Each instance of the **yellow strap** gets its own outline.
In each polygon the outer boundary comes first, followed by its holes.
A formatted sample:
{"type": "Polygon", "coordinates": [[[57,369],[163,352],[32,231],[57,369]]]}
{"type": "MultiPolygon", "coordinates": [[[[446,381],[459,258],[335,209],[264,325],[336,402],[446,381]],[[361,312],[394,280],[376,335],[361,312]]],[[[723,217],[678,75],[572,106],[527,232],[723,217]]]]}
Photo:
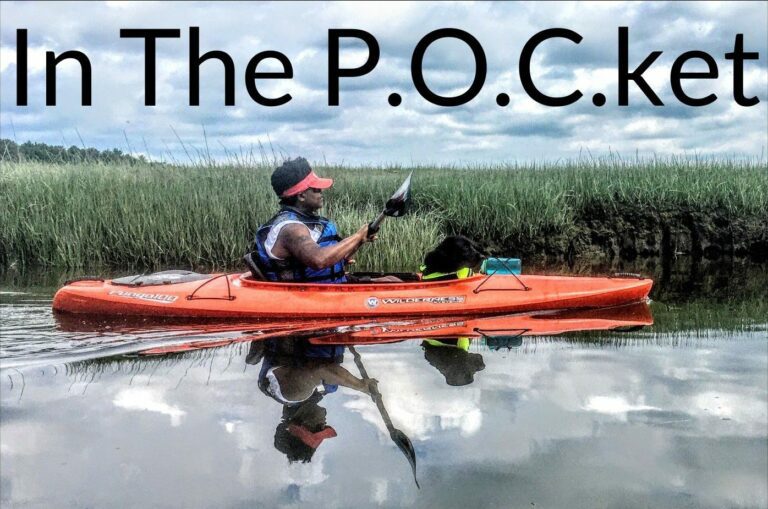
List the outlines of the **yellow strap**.
{"type": "MultiPolygon", "coordinates": [[[[456,275],[458,279],[467,278],[473,274],[472,268],[464,267],[455,272],[445,273],[436,272],[424,275],[422,275],[422,280],[426,280],[433,279],[450,275],[456,275]]],[[[422,265],[420,268],[421,271],[425,271],[426,267],[422,265]]]]}

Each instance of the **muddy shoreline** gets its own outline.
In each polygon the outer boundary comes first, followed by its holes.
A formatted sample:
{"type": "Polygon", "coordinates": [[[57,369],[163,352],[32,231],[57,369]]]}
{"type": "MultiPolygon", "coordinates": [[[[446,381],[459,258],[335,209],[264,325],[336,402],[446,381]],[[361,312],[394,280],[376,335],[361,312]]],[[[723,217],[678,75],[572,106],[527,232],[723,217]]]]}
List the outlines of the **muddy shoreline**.
{"type": "Polygon", "coordinates": [[[689,257],[695,261],[703,260],[746,261],[757,263],[768,263],[768,211],[763,217],[732,217],[725,210],[699,211],[681,208],[670,210],[642,210],[632,206],[606,208],[596,205],[578,213],[572,227],[567,232],[551,232],[534,239],[506,239],[500,242],[489,242],[490,249],[497,253],[514,253],[521,258],[533,260],[539,263],[589,263],[598,265],[611,264],[647,259],[659,259],[669,262],[680,257],[689,257]]]}

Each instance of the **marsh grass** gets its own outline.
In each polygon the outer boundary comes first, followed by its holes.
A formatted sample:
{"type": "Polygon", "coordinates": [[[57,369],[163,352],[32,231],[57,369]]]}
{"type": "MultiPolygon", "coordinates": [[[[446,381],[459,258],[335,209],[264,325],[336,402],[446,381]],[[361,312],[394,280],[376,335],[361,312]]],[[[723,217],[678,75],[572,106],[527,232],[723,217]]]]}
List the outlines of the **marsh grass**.
{"type": "MultiPolygon", "coordinates": [[[[77,267],[198,268],[230,268],[240,266],[240,258],[249,247],[256,228],[278,209],[269,181],[272,164],[188,166],[149,164],[45,164],[1,161],[0,165],[0,223],[0,262],[4,265],[77,267]]],[[[615,158],[544,165],[511,165],[464,168],[444,167],[415,167],[414,172],[412,213],[404,218],[386,220],[377,245],[365,247],[357,256],[358,270],[401,270],[417,267],[424,253],[445,234],[464,233],[488,244],[504,246],[519,242],[529,242],[547,235],[568,233],[580,216],[631,207],[663,211],[683,207],[693,211],[722,210],[732,217],[765,217],[768,206],[768,171],[764,160],[707,160],[670,158],[628,162],[615,158]]],[[[325,214],[334,219],[346,235],[372,219],[411,168],[317,166],[318,172],[332,176],[337,182],[328,195],[325,214]]]]}

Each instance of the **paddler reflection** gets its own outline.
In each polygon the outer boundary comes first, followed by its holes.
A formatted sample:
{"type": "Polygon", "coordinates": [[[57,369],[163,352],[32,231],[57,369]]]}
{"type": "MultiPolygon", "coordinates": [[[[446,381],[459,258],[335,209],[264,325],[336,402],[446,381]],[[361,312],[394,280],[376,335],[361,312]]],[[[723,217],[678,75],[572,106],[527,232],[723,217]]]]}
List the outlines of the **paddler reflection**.
{"type": "Polygon", "coordinates": [[[342,366],[345,347],[340,345],[312,345],[306,337],[290,337],[253,342],[245,362],[254,365],[262,362],[257,384],[263,393],[283,405],[282,418],[275,430],[274,445],[276,449],[286,455],[290,462],[309,462],[323,441],[337,436],[335,429],[327,424],[327,410],[319,404],[324,397],[337,391],[340,385],[369,395],[377,383],[375,379],[364,380],[356,377],[342,366]]]}

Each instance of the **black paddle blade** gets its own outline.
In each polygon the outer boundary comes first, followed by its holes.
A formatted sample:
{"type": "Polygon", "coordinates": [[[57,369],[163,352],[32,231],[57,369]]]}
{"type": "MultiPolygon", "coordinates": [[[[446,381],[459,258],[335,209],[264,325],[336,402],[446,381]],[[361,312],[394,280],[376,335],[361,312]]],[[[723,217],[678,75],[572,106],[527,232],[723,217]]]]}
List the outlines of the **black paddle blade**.
{"type": "Polygon", "coordinates": [[[410,191],[412,175],[412,171],[398,189],[386,203],[384,212],[386,216],[395,217],[402,217],[407,211],[410,200],[410,191]]]}
{"type": "Polygon", "coordinates": [[[409,438],[401,431],[395,428],[390,431],[390,436],[391,438],[406,457],[411,466],[416,486],[420,489],[416,474],[416,459],[415,450],[409,438]]]}

